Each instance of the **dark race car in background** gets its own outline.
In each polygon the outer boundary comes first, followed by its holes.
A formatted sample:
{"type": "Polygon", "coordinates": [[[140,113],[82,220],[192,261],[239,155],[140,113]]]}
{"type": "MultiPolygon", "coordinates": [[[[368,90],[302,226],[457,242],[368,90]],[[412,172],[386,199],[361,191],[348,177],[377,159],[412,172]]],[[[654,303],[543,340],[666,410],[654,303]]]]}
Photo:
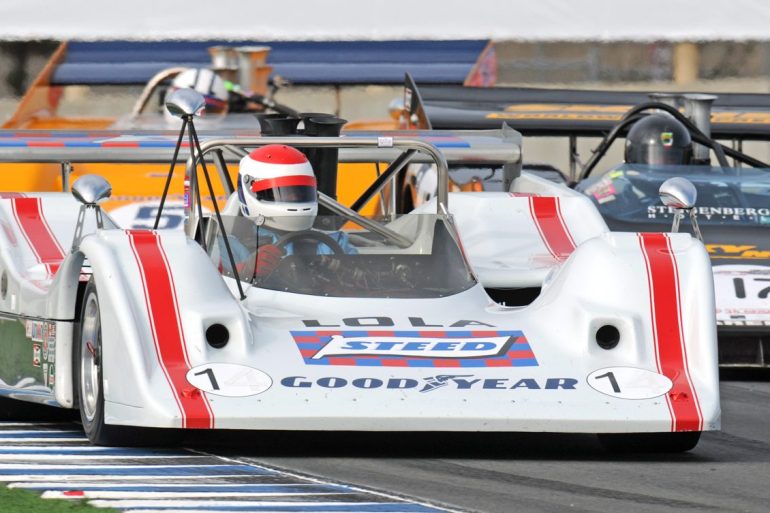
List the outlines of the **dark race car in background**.
{"type": "MultiPolygon", "coordinates": [[[[506,124],[524,135],[524,146],[535,138],[552,138],[554,163],[522,163],[522,170],[567,183],[592,198],[612,231],[670,231],[675,211],[661,202],[658,191],[664,180],[678,175],[694,183],[698,193],[695,211],[712,262],[715,282],[720,359],[721,366],[770,366],[770,165],[741,151],[747,145],[770,140],[770,96],[762,94],[659,94],[642,92],[588,91],[527,88],[500,88],[488,89],[447,86],[419,87],[407,77],[402,120],[404,127],[486,129],[506,124]],[[613,143],[625,145],[625,138],[634,123],[651,115],[672,116],[688,129],[694,152],[689,165],[624,164],[621,159],[607,157],[613,143]],[[568,139],[568,171],[562,173],[557,162],[555,138],[568,139]],[[579,142],[594,138],[589,151],[581,159],[579,142]]],[[[505,185],[496,173],[449,171],[459,190],[498,190],[505,185]]],[[[432,180],[425,171],[406,176],[402,196],[418,205],[430,197],[432,180]]],[[[681,229],[690,230],[687,220],[681,229]]]]}

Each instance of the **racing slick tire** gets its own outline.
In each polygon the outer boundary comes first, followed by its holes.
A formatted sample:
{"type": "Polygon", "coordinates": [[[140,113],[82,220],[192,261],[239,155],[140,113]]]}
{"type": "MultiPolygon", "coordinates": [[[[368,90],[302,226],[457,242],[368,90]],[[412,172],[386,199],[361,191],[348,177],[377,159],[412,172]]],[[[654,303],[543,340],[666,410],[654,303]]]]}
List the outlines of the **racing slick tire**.
{"type": "Polygon", "coordinates": [[[618,453],[676,453],[689,451],[696,446],[701,435],[701,431],[693,431],[689,432],[651,433],[610,433],[598,434],[599,442],[606,451],[618,453]]]}
{"type": "Polygon", "coordinates": [[[105,424],[104,413],[104,400],[102,366],[102,331],[99,300],[94,278],[91,278],[85,288],[82,302],[79,328],[73,352],[73,367],[76,371],[75,385],[82,426],[87,437],[94,445],[111,446],[155,446],[172,444],[176,438],[175,430],[141,428],[111,425],[105,424]]]}

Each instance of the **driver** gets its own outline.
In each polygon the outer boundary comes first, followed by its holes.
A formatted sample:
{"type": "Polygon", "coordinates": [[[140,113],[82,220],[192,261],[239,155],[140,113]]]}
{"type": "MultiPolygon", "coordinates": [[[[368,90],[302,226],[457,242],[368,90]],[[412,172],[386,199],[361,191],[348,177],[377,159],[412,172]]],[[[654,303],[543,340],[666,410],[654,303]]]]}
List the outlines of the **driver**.
{"type": "MultiPolygon", "coordinates": [[[[257,148],[240,161],[237,190],[225,208],[225,212],[232,211],[232,205],[237,205],[238,213],[254,221],[257,226],[258,251],[247,256],[244,245],[234,237],[229,237],[239,271],[255,264],[254,274],[261,277],[269,275],[279,264],[283,256],[297,253],[321,255],[339,253],[356,254],[357,250],[350,242],[347,234],[341,231],[322,232],[311,229],[316,218],[318,210],[316,179],[311,165],[304,154],[297,149],[284,145],[273,144],[257,148]]],[[[220,254],[224,255],[225,248],[220,246],[220,254]]]]}
{"type": "Polygon", "coordinates": [[[693,148],[690,133],[684,125],[672,116],[667,114],[651,114],[633,124],[626,137],[625,152],[625,162],[629,164],[641,164],[657,166],[662,165],[687,165],[691,163],[693,148]]]}
{"type": "Polygon", "coordinates": [[[651,204],[658,201],[658,185],[644,180],[632,180],[633,176],[639,175],[638,166],[649,166],[655,168],[688,165],[692,163],[693,147],[689,131],[680,121],[668,114],[650,114],[635,122],[626,136],[625,149],[625,161],[627,169],[615,169],[594,180],[577,188],[593,198],[600,207],[603,214],[616,215],[634,215],[651,204]]]}

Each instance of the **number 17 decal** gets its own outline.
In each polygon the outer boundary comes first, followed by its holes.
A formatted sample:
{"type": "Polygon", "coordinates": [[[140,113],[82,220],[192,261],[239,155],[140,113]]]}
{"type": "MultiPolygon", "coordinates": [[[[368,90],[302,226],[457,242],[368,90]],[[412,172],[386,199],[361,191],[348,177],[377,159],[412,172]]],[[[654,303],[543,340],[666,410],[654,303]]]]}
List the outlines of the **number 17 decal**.
{"type": "Polygon", "coordinates": [[[664,395],[672,388],[673,384],[669,378],[659,373],[643,369],[628,367],[601,368],[588,375],[587,382],[594,390],[607,395],[621,399],[635,400],[644,399],[650,399],[664,395]]]}
{"type": "MultiPolygon", "coordinates": [[[[747,297],[746,279],[738,277],[732,279],[736,298],[743,299],[747,297]]],[[[756,293],[756,297],[760,299],[767,299],[770,294],[770,285],[759,289],[756,293]]],[[[762,286],[763,284],[756,282],[770,282],[770,278],[758,278],[754,277],[747,280],[751,285],[752,282],[757,283],[757,287],[752,287],[752,294],[749,296],[753,296],[754,289],[762,286]]]]}

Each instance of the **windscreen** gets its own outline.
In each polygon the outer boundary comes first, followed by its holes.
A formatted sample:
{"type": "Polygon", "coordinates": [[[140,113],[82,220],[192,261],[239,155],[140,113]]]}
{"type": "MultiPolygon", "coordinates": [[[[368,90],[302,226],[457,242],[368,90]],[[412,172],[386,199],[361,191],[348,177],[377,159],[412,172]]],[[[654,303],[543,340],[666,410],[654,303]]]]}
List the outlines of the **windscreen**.
{"type": "Polygon", "coordinates": [[[588,195],[594,202],[603,216],[609,220],[670,223],[675,211],[661,203],[658,191],[664,181],[675,176],[681,176],[691,181],[697,189],[696,211],[700,225],[745,225],[770,227],[770,169],[746,168],[725,168],[702,166],[646,166],[625,164],[598,176],[592,177],[579,183],[576,189],[588,195]]]}
{"type": "Polygon", "coordinates": [[[337,297],[426,298],[446,297],[468,289],[476,283],[458,244],[453,228],[446,220],[435,214],[407,214],[402,216],[379,219],[366,218],[367,223],[356,223],[338,216],[318,216],[310,230],[288,232],[276,229],[276,219],[261,219],[257,221],[244,216],[223,216],[224,231],[213,219],[209,219],[206,231],[207,248],[211,258],[222,274],[265,289],[309,295],[337,297]],[[224,244],[224,236],[231,245],[236,267],[230,263],[224,244]]]}

